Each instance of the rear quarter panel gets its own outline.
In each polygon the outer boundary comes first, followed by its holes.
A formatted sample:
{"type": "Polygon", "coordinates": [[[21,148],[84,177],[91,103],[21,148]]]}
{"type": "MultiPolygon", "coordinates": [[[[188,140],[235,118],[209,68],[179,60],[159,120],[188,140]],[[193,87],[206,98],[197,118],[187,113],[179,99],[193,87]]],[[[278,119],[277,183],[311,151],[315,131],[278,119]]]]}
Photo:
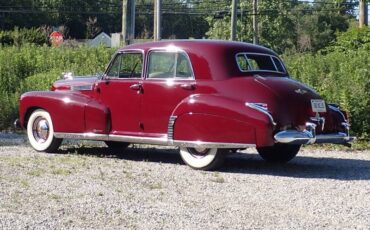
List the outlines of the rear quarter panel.
{"type": "Polygon", "coordinates": [[[200,141],[230,143],[238,143],[255,144],[259,146],[273,145],[272,132],[273,128],[271,123],[267,116],[257,111],[245,106],[243,102],[221,96],[216,94],[206,95],[198,94],[200,95],[193,95],[183,100],[176,108],[172,115],[177,117],[174,127],[174,140],[200,141]]]}

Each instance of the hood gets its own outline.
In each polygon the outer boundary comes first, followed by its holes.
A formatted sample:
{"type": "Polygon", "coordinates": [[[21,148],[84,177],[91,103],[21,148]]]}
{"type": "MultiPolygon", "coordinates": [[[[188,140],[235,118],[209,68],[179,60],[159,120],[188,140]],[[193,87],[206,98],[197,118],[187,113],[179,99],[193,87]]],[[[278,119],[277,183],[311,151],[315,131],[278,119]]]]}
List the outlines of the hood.
{"type": "Polygon", "coordinates": [[[98,77],[87,76],[85,77],[76,77],[72,79],[61,80],[55,81],[52,85],[51,89],[52,91],[63,90],[84,91],[89,91],[93,90],[94,85],[98,78],[98,77]]]}

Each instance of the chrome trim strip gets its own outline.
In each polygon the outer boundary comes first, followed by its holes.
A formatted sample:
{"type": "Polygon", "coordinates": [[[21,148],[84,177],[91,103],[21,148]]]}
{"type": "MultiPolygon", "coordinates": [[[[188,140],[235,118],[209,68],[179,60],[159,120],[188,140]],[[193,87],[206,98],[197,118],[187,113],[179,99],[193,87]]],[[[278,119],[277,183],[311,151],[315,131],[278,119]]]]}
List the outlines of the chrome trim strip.
{"type": "Polygon", "coordinates": [[[168,133],[167,131],[168,142],[171,144],[173,144],[174,127],[174,124],[177,118],[177,116],[170,116],[168,126],[168,133]]]}
{"type": "Polygon", "coordinates": [[[165,145],[183,147],[192,147],[215,148],[244,148],[255,147],[255,144],[233,143],[214,142],[192,141],[186,141],[176,140],[170,141],[167,136],[160,138],[143,137],[135,136],[113,135],[100,134],[88,133],[67,133],[55,132],[54,135],[56,138],[77,139],[85,140],[106,141],[119,141],[124,142],[144,144],[161,145],[165,145]]]}
{"type": "Polygon", "coordinates": [[[145,144],[162,145],[167,145],[168,143],[168,141],[167,136],[166,136],[162,138],[141,137],[137,136],[133,136],[109,135],[109,140],[112,141],[117,141],[133,143],[145,144]]]}
{"type": "Polygon", "coordinates": [[[81,85],[71,86],[71,90],[74,91],[91,91],[93,88],[93,84],[89,85],[81,85]]]}
{"type": "Polygon", "coordinates": [[[263,113],[268,116],[270,120],[274,127],[275,125],[276,127],[276,123],[273,118],[271,114],[261,106],[258,104],[264,104],[262,103],[252,103],[246,102],[245,105],[251,108],[263,113]]]}
{"type": "Polygon", "coordinates": [[[92,140],[107,141],[109,140],[109,136],[105,134],[86,133],[68,133],[54,132],[54,136],[57,138],[75,139],[88,140],[92,140]]]}
{"type": "Polygon", "coordinates": [[[85,133],[65,133],[55,132],[54,135],[56,138],[77,139],[86,140],[107,141],[117,141],[135,143],[157,144],[160,145],[167,145],[167,136],[162,138],[140,137],[136,136],[114,135],[110,134],[110,135],[105,134],[85,133]]]}
{"type": "Polygon", "coordinates": [[[231,143],[213,142],[193,141],[181,141],[175,140],[173,143],[173,145],[181,147],[187,147],[196,148],[200,147],[205,148],[243,148],[256,147],[256,145],[254,144],[233,143],[231,143]]]}

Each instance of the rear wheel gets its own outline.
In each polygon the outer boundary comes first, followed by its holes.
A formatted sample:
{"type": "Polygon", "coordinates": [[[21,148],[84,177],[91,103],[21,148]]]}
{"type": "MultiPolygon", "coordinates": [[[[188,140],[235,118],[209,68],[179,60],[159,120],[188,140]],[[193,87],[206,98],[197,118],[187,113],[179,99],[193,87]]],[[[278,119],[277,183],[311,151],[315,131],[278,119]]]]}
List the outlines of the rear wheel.
{"type": "Polygon", "coordinates": [[[222,165],[227,151],[223,149],[211,148],[213,149],[203,148],[180,148],[180,154],[184,162],[191,167],[195,169],[204,170],[211,170],[216,169],[222,165]]]}
{"type": "Polygon", "coordinates": [[[40,109],[34,111],[31,115],[28,120],[27,127],[27,135],[30,143],[33,148],[38,151],[51,152],[55,152],[59,147],[62,141],[62,139],[54,137],[54,130],[53,125],[50,114],[44,110],[40,109]]]}
{"type": "Polygon", "coordinates": [[[291,160],[296,156],[300,149],[301,145],[294,145],[277,143],[273,146],[257,148],[257,150],[261,157],[268,162],[274,162],[283,163],[287,162],[291,160]]]}

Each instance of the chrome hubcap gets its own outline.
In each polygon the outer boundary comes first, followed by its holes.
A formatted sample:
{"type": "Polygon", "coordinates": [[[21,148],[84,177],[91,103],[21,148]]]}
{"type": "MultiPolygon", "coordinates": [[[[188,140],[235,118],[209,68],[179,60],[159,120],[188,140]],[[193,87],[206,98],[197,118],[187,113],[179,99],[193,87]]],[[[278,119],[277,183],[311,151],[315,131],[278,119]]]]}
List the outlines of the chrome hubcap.
{"type": "Polygon", "coordinates": [[[48,122],[45,118],[41,117],[38,117],[34,122],[32,127],[34,139],[38,142],[41,143],[43,143],[48,139],[50,130],[49,131],[49,126],[48,122]]]}
{"type": "Polygon", "coordinates": [[[206,148],[202,148],[198,147],[199,148],[188,148],[189,153],[194,157],[197,158],[202,158],[209,154],[210,149],[206,148]]]}

